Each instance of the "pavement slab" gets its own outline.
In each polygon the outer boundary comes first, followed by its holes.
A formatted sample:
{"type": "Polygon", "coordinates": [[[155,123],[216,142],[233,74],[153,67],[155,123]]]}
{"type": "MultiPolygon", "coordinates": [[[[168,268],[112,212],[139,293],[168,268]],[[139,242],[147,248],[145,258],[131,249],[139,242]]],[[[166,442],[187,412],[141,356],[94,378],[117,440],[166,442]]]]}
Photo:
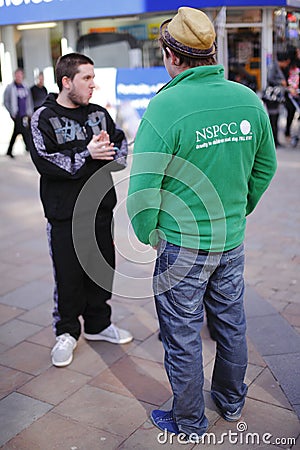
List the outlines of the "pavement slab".
{"type": "Polygon", "coordinates": [[[44,372],[21,386],[17,391],[30,397],[53,405],[57,405],[90,381],[91,377],[79,373],[71,370],[68,368],[59,368],[59,370],[52,366],[44,372]]]}
{"type": "Polygon", "coordinates": [[[113,434],[97,428],[83,424],[73,420],[51,412],[42,417],[1,447],[4,450],[60,450],[64,449],[73,450],[85,450],[116,449],[122,441],[122,437],[113,434]]]}
{"type": "Polygon", "coordinates": [[[114,392],[118,392],[123,395],[127,395],[141,401],[159,405],[171,397],[171,391],[166,374],[162,364],[131,356],[125,356],[117,361],[90,383],[94,386],[114,392]]]}
{"type": "Polygon", "coordinates": [[[14,392],[1,400],[0,407],[0,421],[1,425],[0,434],[0,445],[5,443],[40,417],[50,410],[52,406],[44,402],[39,401],[18,393],[14,392]]]}
{"type": "Polygon", "coordinates": [[[86,385],[80,389],[53,409],[53,412],[91,426],[116,434],[125,438],[131,435],[137,427],[139,427],[147,418],[151,409],[151,405],[144,403],[132,398],[91,386],[86,385]]]}
{"type": "Polygon", "coordinates": [[[0,400],[13,392],[33,378],[33,376],[20,371],[3,366],[0,366],[0,400]]]}

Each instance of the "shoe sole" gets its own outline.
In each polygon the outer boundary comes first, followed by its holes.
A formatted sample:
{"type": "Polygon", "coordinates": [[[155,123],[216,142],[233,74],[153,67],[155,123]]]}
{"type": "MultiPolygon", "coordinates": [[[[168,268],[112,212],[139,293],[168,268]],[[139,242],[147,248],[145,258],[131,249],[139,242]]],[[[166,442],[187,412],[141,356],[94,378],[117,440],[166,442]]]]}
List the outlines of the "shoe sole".
{"type": "Polygon", "coordinates": [[[112,338],[107,337],[95,337],[92,335],[88,335],[84,334],[84,338],[87,340],[92,341],[106,341],[115,344],[125,344],[131,342],[133,339],[133,337],[124,338],[117,341],[112,338]]]}
{"type": "MultiPolygon", "coordinates": [[[[52,364],[56,367],[64,367],[68,365],[72,362],[73,358],[73,351],[69,359],[65,361],[61,362],[55,362],[53,358],[52,359],[52,364]]],[[[77,346],[77,342],[72,350],[74,351],[77,346]]]]}
{"type": "Polygon", "coordinates": [[[218,411],[222,418],[228,422],[235,422],[239,420],[240,420],[240,419],[242,415],[243,414],[238,414],[240,415],[234,418],[232,416],[232,418],[228,416],[227,417],[225,412],[224,414],[220,408],[216,406],[218,410],[218,411]]]}
{"type": "Polygon", "coordinates": [[[52,358],[52,364],[56,367],[64,367],[68,365],[72,362],[73,358],[73,356],[71,357],[66,361],[62,362],[55,362],[52,358]]]}
{"type": "Polygon", "coordinates": [[[240,415],[234,418],[229,417],[224,414],[222,414],[222,416],[224,419],[225,420],[229,422],[235,422],[239,420],[240,420],[240,419],[242,415],[243,414],[238,414],[240,415]]]}

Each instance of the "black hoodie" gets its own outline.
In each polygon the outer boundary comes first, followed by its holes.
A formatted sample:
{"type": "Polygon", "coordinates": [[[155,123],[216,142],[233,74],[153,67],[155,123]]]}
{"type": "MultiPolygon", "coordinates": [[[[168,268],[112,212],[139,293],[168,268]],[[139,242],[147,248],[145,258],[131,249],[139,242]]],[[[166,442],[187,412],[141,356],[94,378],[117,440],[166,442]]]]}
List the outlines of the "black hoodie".
{"type": "Polygon", "coordinates": [[[64,220],[71,219],[77,198],[84,185],[95,172],[100,169],[97,188],[97,196],[99,191],[99,199],[103,198],[100,205],[102,209],[111,212],[116,202],[116,195],[110,171],[122,170],[126,165],[127,143],[123,130],[118,130],[106,109],[98,105],[90,103],[89,105],[76,108],[67,108],[60,105],[56,102],[57,94],[49,94],[44,103],[32,116],[31,126],[34,145],[30,155],[41,177],[40,182],[40,193],[45,215],[48,220],[64,220]],[[103,128],[109,134],[111,142],[119,149],[116,160],[112,162],[108,161],[94,160],[90,156],[87,146],[93,135],[98,135],[103,128]]]}

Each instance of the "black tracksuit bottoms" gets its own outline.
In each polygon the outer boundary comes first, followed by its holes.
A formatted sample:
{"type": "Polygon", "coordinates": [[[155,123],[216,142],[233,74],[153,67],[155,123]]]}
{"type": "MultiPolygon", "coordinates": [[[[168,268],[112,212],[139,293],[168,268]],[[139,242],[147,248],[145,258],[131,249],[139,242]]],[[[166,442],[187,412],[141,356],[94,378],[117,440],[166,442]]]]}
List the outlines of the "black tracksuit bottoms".
{"type": "Polygon", "coordinates": [[[80,259],[76,251],[78,246],[74,246],[71,220],[59,221],[48,221],[47,230],[50,254],[52,258],[55,285],[54,295],[53,328],[57,336],[67,332],[76,339],[80,337],[81,330],[80,315],[83,319],[85,332],[91,334],[99,333],[110,325],[111,307],[107,302],[111,297],[112,286],[115,266],[115,255],[112,231],[112,213],[108,212],[96,220],[95,227],[95,235],[98,249],[89,238],[87,230],[82,229],[81,237],[77,237],[80,241],[80,259]],[[88,274],[92,274],[92,279],[88,274]]]}

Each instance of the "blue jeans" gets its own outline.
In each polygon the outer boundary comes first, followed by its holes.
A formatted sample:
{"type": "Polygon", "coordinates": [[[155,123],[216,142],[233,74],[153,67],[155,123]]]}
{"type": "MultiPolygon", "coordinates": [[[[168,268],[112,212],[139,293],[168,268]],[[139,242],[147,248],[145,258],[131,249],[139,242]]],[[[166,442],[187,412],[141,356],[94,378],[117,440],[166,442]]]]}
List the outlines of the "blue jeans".
{"type": "Polygon", "coordinates": [[[165,352],[165,367],[173,392],[173,416],[181,432],[203,434],[208,426],[203,395],[203,384],[204,380],[202,358],[202,343],[200,332],[202,327],[205,307],[211,330],[217,342],[216,353],[211,389],[215,401],[221,410],[233,412],[244,405],[247,389],[244,379],[247,366],[246,322],[243,302],[244,288],[244,249],[243,244],[236,248],[222,253],[210,253],[176,246],[165,241],[161,241],[158,248],[158,253],[153,280],[153,287],[162,340],[165,352]]]}

